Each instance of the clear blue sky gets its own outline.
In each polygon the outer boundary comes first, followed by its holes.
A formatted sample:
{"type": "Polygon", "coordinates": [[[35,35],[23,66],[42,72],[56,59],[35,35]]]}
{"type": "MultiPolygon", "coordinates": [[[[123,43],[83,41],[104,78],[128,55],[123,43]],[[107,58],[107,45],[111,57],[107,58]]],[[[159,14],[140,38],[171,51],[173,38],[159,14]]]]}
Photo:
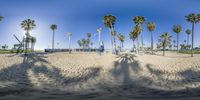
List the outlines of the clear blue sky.
{"type": "MultiPolygon", "coordinates": [[[[94,34],[98,32],[95,30],[99,27],[103,27],[102,36],[102,40],[104,41],[106,49],[111,47],[110,39],[109,30],[105,28],[102,19],[104,15],[111,14],[115,15],[117,18],[116,26],[115,27],[117,32],[125,34],[126,38],[124,45],[127,49],[132,47],[132,41],[129,39],[128,34],[134,26],[132,19],[133,17],[138,15],[145,16],[148,21],[152,21],[156,23],[156,30],[154,31],[155,43],[158,39],[158,36],[164,32],[168,32],[175,37],[175,33],[173,33],[172,28],[174,24],[179,24],[183,27],[184,31],[180,35],[180,44],[187,38],[185,32],[186,28],[191,28],[191,24],[185,21],[185,16],[190,13],[200,13],[200,0],[1,0],[0,7],[0,15],[5,17],[3,21],[0,24],[0,45],[8,44],[10,48],[14,43],[18,43],[12,35],[15,34],[20,38],[24,35],[24,31],[20,25],[21,21],[29,18],[36,21],[37,27],[30,34],[37,37],[36,49],[42,49],[46,48],[51,47],[52,36],[52,32],[50,29],[50,24],[56,24],[58,27],[55,34],[55,46],[60,48],[68,48],[68,42],[66,34],[68,32],[73,32],[72,41],[72,47],[74,48],[78,47],[77,40],[81,39],[85,37],[87,32],[94,34]],[[57,42],[60,44],[57,46],[57,42]]],[[[197,23],[195,31],[195,47],[200,45],[200,27],[197,23]]],[[[146,45],[150,45],[150,34],[147,30],[145,25],[143,33],[144,41],[146,45]]],[[[95,41],[94,45],[97,46],[98,37],[93,35],[92,41],[95,41]]]]}

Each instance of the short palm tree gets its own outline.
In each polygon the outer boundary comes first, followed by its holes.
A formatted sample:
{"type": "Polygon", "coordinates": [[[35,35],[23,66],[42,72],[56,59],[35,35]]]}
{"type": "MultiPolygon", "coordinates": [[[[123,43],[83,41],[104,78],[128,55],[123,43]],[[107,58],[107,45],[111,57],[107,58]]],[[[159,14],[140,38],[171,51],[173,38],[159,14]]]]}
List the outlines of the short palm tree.
{"type": "Polygon", "coordinates": [[[186,21],[190,22],[192,25],[192,40],[191,53],[191,57],[193,57],[193,51],[194,37],[194,28],[195,24],[199,23],[200,21],[200,14],[195,14],[193,13],[186,16],[186,21]]]}
{"type": "Polygon", "coordinates": [[[122,47],[123,49],[123,43],[125,39],[125,36],[123,34],[119,34],[118,36],[118,40],[119,39],[121,43],[120,50],[120,52],[122,47]]]}
{"type": "Polygon", "coordinates": [[[35,21],[30,19],[28,19],[23,21],[22,20],[21,26],[26,32],[25,36],[26,34],[25,50],[26,48],[25,52],[25,56],[27,53],[27,51],[30,34],[28,33],[36,27],[35,21]]]}
{"type": "Polygon", "coordinates": [[[30,42],[31,40],[31,49],[33,53],[34,51],[35,44],[36,42],[36,38],[35,37],[31,37],[30,42]]]}
{"type": "Polygon", "coordinates": [[[105,27],[109,28],[110,30],[111,40],[112,48],[113,50],[113,44],[114,42],[114,49],[116,54],[116,45],[115,40],[116,32],[114,30],[114,26],[116,21],[116,17],[112,15],[107,15],[103,17],[103,19],[105,27]],[[113,40],[114,40],[115,41],[113,41],[113,40]]]}
{"type": "Polygon", "coordinates": [[[179,25],[175,25],[173,26],[173,30],[177,35],[177,53],[179,50],[179,33],[182,32],[182,27],[179,25]]]}
{"type": "Polygon", "coordinates": [[[27,49],[29,49],[29,45],[31,42],[31,36],[29,34],[26,38],[26,40],[25,40],[27,44],[27,49]]]}
{"type": "MultiPolygon", "coordinates": [[[[136,27],[140,27],[142,29],[142,26],[146,20],[145,17],[141,16],[136,16],[133,18],[133,22],[138,26],[136,27]]],[[[141,32],[144,30],[141,30],[140,35],[141,33],[141,38],[142,50],[143,48],[143,38],[141,32]]],[[[138,49],[139,49],[139,48],[138,47],[138,49]]]]}
{"type": "Polygon", "coordinates": [[[160,40],[159,41],[161,45],[163,48],[163,56],[165,56],[165,51],[166,47],[171,45],[171,38],[172,36],[168,33],[167,32],[163,33],[160,37],[160,40]]]}
{"type": "MultiPolygon", "coordinates": [[[[88,44],[90,44],[91,40],[91,35],[92,37],[91,33],[86,33],[87,37],[88,44]]],[[[90,45],[88,45],[88,48],[90,48],[90,45]]]]}
{"type": "Polygon", "coordinates": [[[83,41],[79,40],[77,42],[80,48],[82,47],[82,42],[83,41]]]}
{"type": "Polygon", "coordinates": [[[3,16],[0,16],[0,21],[4,20],[3,19],[3,16]]]}
{"type": "Polygon", "coordinates": [[[173,40],[173,45],[175,51],[176,44],[176,40],[173,40]]]}
{"type": "Polygon", "coordinates": [[[188,29],[185,31],[187,35],[187,45],[189,45],[189,35],[191,34],[191,30],[189,29],[188,29]]]}
{"type": "Polygon", "coordinates": [[[53,24],[50,26],[50,27],[53,32],[52,47],[52,50],[54,50],[54,35],[56,28],[57,30],[57,25],[53,24]]]}
{"type": "Polygon", "coordinates": [[[71,51],[70,45],[71,43],[71,39],[72,33],[70,32],[67,33],[69,44],[69,51],[71,51]]]}
{"type": "Polygon", "coordinates": [[[147,25],[147,27],[151,34],[151,45],[152,55],[153,53],[153,33],[152,33],[155,29],[155,24],[153,22],[149,22],[147,25]]]}

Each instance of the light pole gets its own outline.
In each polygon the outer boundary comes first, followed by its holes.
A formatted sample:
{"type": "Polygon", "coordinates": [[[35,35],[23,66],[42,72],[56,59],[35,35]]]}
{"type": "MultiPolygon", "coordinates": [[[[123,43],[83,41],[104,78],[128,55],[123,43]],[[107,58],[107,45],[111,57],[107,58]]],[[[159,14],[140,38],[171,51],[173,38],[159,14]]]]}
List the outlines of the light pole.
{"type": "Polygon", "coordinates": [[[71,52],[70,48],[71,38],[72,34],[73,33],[69,32],[66,34],[68,35],[69,47],[69,52],[71,52]]]}
{"type": "Polygon", "coordinates": [[[99,37],[98,42],[100,48],[100,36],[102,29],[103,28],[98,28],[97,30],[99,37]]]}

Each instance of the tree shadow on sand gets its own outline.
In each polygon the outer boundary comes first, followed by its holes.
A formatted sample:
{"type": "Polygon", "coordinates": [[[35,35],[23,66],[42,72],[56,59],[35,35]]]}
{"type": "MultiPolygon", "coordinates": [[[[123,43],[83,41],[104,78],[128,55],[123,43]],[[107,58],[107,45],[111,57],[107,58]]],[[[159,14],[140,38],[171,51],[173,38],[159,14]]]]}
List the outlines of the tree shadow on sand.
{"type": "MultiPolygon", "coordinates": [[[[107,83],[101,84],[101,82],[97,83],[95,87],[103,89],[103,91],[88,93],[88,91],[78,91],[73,94],[67,93],[70,91],[66,90],[65,93],[57,93],[53,94],[54,97],[56,94],[56,99],[64,97],[64,99],[68,98],[80,100],[87,99],[101,98],[103,99],[107,98],[107,100],[136,99],[150,99],[155,100],[153,99],[172,98],[184,98],[188,97],[189,98],[195,96],[199,96],[200,90],[199,88],[194,88],[188,87],[187,89],[173,90],[165,90],[153,87],[151,87],[151,83],[155,86],[162,87],[159,82],[156,81],[150,77],[146,76],[141,76],[137,79],[137,75],[143,70],[139,62],[134,58],[138,57],[132,54],[121,54],[116,57],[117,61],[114,62],[114,68],[110,70],[110,73],[114,78],[120,85],[115,85],[107,83]],[[148,85],[140,85],[140,82],[144,82],[148,85]]],[[[59,82],[60,84],[69,85],[72,83],[84,82],[90,79],[93,79],[101,75],[100,74],[101,68],[98,67],[85,69],[90,73],[85,74],[80,77],[74,76],[75,77],[69,76],[63,76],[61,70],[55,66],[51,66],[51,70],[45,64],[52,65],[44,58],[33,54],[28,56],[23,56],[23,63],[13,65],[0,70],[0,97],[3,97],[7,95],[14,94],[19,95],[25,93],[25,92],[41,94],[46,97],[40,98],[41,100],[48,99],[53,96],[47,92],[51,91],[49,90],[44,91],[35,89],[28,74],[30,70],[36,75],[43,74],[49,78],[55,80],[55,82],[59,82]],[[41,65],[35,64],[39,62],[41,63],[41,65]]],[[[144,67],[159,81],[164,81],[169,83],[166,84],[171,84],[175,86],[177,85],[193,83],[200,83],[200,71],[188,70],[177,73],[176,74],[183,78],[174,82],[174,80],[167,80],[161,75],[168,74],[172,73],[167,73],[160,70],[154,69],[153,65],[148,64],[144,67]]]]}
{"type": "Polygon", "coordinates": [[[29,92],[33,91],[42,92],[46,92],[49,90],[44,91],[35,89],[27,72],[31,70],[35,75],[42,74],[43,74],[49,78],[55,80],[55,82],[62,82],[62,84],[67,85],[71,83],[75,83],[87,81],[89,79],[98,76],[101,69],[98,67],[92,68],[88,68],[85,70],[89,72],[85,75],[80,76],[82,77],[68,77],[64,76],[61,74],[61,70],[54,66],[53,67],[52,65],[50,70],[45,64],[50,64],[49,62],[42,57],[38,56],[34,54],[31,54],[27,56],[21,55],[22,58],[23,56],[23,62],[19,64],[15,64],[13,65],[0,70],[0,97],[2,97],[11,94],[20,94],[29,91],[29,92]],[[37,65],[38,62],[42,63],[41,65],[37,65]]]}
{"type": "Polygon", "coordinates": [[[164,72],[161,70],[154,69],[150,63],[145,66],[148,72],[150,72],[150,76],[153,76],[153,78],[148,76],[141,76],[138,78],[136,78],[137,74],[143,71],[143,69],[140,64],[135,58],[136,56],[132,54],[122,54],[117,57],[118,60],[114,63],[114,69],[111,70],[111,72],[117,81],[121,79],[122,81],[121,85],[115,86],[110,89],[111,92],[118,91],[116,95],[127,98],[142,98],[146,99],[167,98],[178,98],[187,97],[200,96],[199,94],[200,92],[200,88],[198,87],[188,87],[184,89],[179,89],[177,90],[170,87],[182,86],[191,84],[200,83],[200,71],[188,70],[176,73],[176,76],[180,76],[182,78],[178,80],[173,80],[167,79],[162,75],[171,75],[171,73],[164,72]],[[167,89],[163,89],[163,87],[169,88],[167,89]],[[136,75],[134,77],[133,73],[134,74],[136,75]],[[145,83],[145,85],[142,84],[145,83]]]}

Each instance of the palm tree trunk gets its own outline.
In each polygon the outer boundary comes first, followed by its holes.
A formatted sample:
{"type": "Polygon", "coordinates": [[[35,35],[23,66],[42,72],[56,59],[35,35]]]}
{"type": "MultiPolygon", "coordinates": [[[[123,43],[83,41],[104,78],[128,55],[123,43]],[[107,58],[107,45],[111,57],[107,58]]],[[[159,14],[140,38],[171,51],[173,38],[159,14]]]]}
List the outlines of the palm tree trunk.
{"type": "Polygon", "coordinates": [[[152,55],[153,53],[153,35],[151,31],[151,45],[152,55]]]}
{"type": "Polygon", "coordinates": [[[163,44],[163,56],[165,56],[165,46],[163,44]]]}
{"type": "Polygon", "coordinates": [[[138,38],[140,37],[137,37],[137,51],[139,54],[139,39],[138,38]]]}
{"type": "Polygon", "coordinates": [[[110,33],[111,41],[112,52],[113,50],[113,44],[112,33],[112,29],[109,29],[110,33]]]}
{"type": "Polygon", "coordinates": [[[141,47],[142,50],[141,51],[143,52],[143,37],[141,33],[141,41],[142,49],[141,47]]]}
{"type": "Polygon", "coordinates": [[[29,31],[27,31],[25,41],[25,57],[27,54],[27,44],[28,46],[27,40],[29,33],[29,31]]]}
{"type": "Polygon", "coordinates": [[[189,33],[187,36],[187,47],[189,44],[189,33]]]}
{"type": "Polygon", "coordinates": [[[53,29],[53,34],[52,45],[52,49],[54,52],[54,31],[53,29]]]}
{"type": "Polygon", "coordinates": [[[34,51],[35,43],[33,43],[33,49],[32,49],[34,53],[34,51]]]}
{"type": "Polygon", "coordinates": [[[116,45],[116,41],[115,36],[113,36],[114,40],[114,48],[115,52],[114,50],[115,54],[117,54],[116,45]]]}
{"type": "Polygon", "coordinates": [[[179,50],[179,36],[177,32],[177,53],[179,50]]]}
{"type": "Polygon", "coordinates": [[[70,45],[71,43],[71,39],[69,35],[69,53],[71,53],[70,45]]]}
{"type": "Polygon", "coordinates": [[[193,57],[193,49],[194,37],[194,22],[192,25],[192,44],[191,53],[191,57],[193,57]]]}

